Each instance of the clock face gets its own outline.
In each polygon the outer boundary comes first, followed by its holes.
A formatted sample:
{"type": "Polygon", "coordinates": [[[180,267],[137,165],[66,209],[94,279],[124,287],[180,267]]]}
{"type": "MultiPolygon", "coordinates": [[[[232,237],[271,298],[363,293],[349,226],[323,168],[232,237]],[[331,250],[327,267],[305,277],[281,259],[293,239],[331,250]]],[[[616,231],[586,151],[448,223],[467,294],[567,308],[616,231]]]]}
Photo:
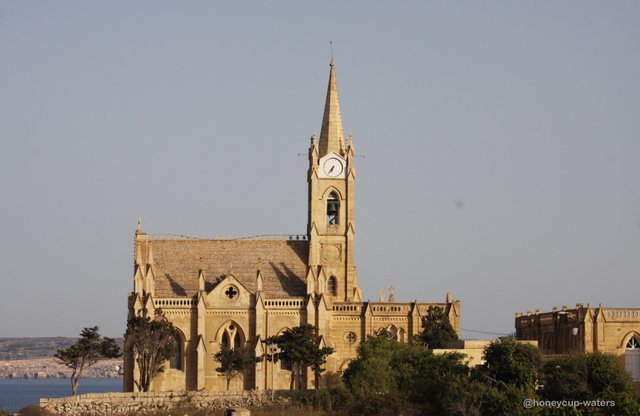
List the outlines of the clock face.
{"type": "Polygon", "coordinates": [[[325,174],[329,177],[337,177],[341,175],[344,169],[342,161],[334,157],[332,157],[325,160],[322,167],[325,174]]]}

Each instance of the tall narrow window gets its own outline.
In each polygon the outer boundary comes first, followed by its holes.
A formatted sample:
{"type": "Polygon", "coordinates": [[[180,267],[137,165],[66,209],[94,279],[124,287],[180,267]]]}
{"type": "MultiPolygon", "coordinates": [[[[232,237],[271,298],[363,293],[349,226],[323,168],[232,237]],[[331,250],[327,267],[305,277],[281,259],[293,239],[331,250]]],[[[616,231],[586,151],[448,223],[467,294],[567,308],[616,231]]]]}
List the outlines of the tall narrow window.
{"type": "Polygon", "coordinates": [[[220,341],[221,347],[228,349],[234,349],[242,347],[242,338],[240,332],[234,323],[229,323],[223,330],[222,336],[220,341]]]}
{"type": "Polygon", "coordinates": [[[328,279],[327,284],[327,292],[329,295],[336,296],[337,294],[337,282],[335,277],[332,276],[328,279]]]}
{"type": "Polygon", "coordinates": [[[327,201],[327,225],[339,224],[339,217],[340,205],[339,198],[336,192],[331,192],[327,201]]]}
{"type": "Polygon", "coordinates": [[[169,367],[172,369],[182,370],[182,341],[179,335],[175,334],[173,339],[174,349],[174,353],[170,359],[170,363],[169,367]]]}
{"type": "MultiPolygon", "coordinates": [[[[292,371],[293,366],[292,365],[290,361],[283,358],[282,357],[279,361],[280,365],[280,370],[283,371],[292,371]]],[[[280,336],[286,332],[290,332],[292,330],[288,328],[283,328],[278,334],[278,336],[280,336]]]]}
{"type": "Polygon", "coordinates": [[[292,370],[292,366],[289,360],[281,359],[280,362],[280,370],[286,371],[290,371],[292,370]]]}
{"type": "Polygon", "coordinates": [[[640,342],[638,338],[632,336],[629,340],[626,345],[625,354],[625,363],[626,369],[634,381],[640,380],[640,342]]]}

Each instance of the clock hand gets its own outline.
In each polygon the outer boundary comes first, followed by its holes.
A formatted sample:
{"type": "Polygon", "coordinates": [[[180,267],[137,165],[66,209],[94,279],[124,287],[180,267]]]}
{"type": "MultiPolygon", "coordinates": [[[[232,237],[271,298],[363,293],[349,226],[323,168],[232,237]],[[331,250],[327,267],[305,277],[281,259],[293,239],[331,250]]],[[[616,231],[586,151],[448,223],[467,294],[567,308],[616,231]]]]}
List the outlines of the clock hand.
{"type": "Polygon", "coordinates": [[[336,165],[332,166],[328,173],[329,174],[331,174],[333,171],[335,167],[335,166],[336,165]]]}

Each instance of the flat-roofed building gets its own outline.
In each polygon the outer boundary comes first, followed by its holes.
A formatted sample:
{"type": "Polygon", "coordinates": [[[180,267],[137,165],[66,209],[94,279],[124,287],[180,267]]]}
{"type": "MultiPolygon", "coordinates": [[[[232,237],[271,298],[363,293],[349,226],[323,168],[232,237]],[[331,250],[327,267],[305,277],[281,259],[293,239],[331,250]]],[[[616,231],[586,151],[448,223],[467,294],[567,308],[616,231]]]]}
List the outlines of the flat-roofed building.
{"type": "Polygon", "coordinates": [[[553,307],[551,312],[537,311],[524,313],[517,313],[515,318],[516,336],[517,340],[537,340],[539,347],[544,354],[565,354],[587,352],[602,352],[617,355],[635,382],[640,381],[640,308],[608,308],[601,305],[593,308],[589,305],[576,304],[575,308],[570,308],[565,305],[560,308],[553,307]]]}

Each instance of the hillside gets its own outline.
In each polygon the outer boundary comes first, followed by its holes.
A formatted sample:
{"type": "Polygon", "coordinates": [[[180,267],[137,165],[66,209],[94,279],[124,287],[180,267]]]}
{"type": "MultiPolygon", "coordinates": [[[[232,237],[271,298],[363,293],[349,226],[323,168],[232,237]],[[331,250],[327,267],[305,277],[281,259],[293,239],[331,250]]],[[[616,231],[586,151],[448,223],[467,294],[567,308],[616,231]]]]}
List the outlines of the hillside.
{"type": "MultiPolygon", "coordinates": [[[[73,344],[76,340],[75,338],[61,337],[35,337],[33,338],[0,338],[0,361],[9,360],[18,360],[53,357],[55,353],[58,349],[63,349],[73,344]]],[[[115,340],[121,348],[123,340],[120,338],[115,340]]]]}
{"type": "MultiPolygon", "coordinates": [[[[36,338],[0,338],[0,379],[5,378],[55,378],[68,377],[70,373],[69,369],[55,362],[53,356],[57,350],[66,348],[75,342],[76,338],[60,337],[38,337],[36,338]]],[[[85,377],[119,377],[116,366],[122,367],[122,358],[118,359],[102,361],[85,371],[85,377]]],[[[123,339],[115,339],[121,348],[123,339]]]]}

